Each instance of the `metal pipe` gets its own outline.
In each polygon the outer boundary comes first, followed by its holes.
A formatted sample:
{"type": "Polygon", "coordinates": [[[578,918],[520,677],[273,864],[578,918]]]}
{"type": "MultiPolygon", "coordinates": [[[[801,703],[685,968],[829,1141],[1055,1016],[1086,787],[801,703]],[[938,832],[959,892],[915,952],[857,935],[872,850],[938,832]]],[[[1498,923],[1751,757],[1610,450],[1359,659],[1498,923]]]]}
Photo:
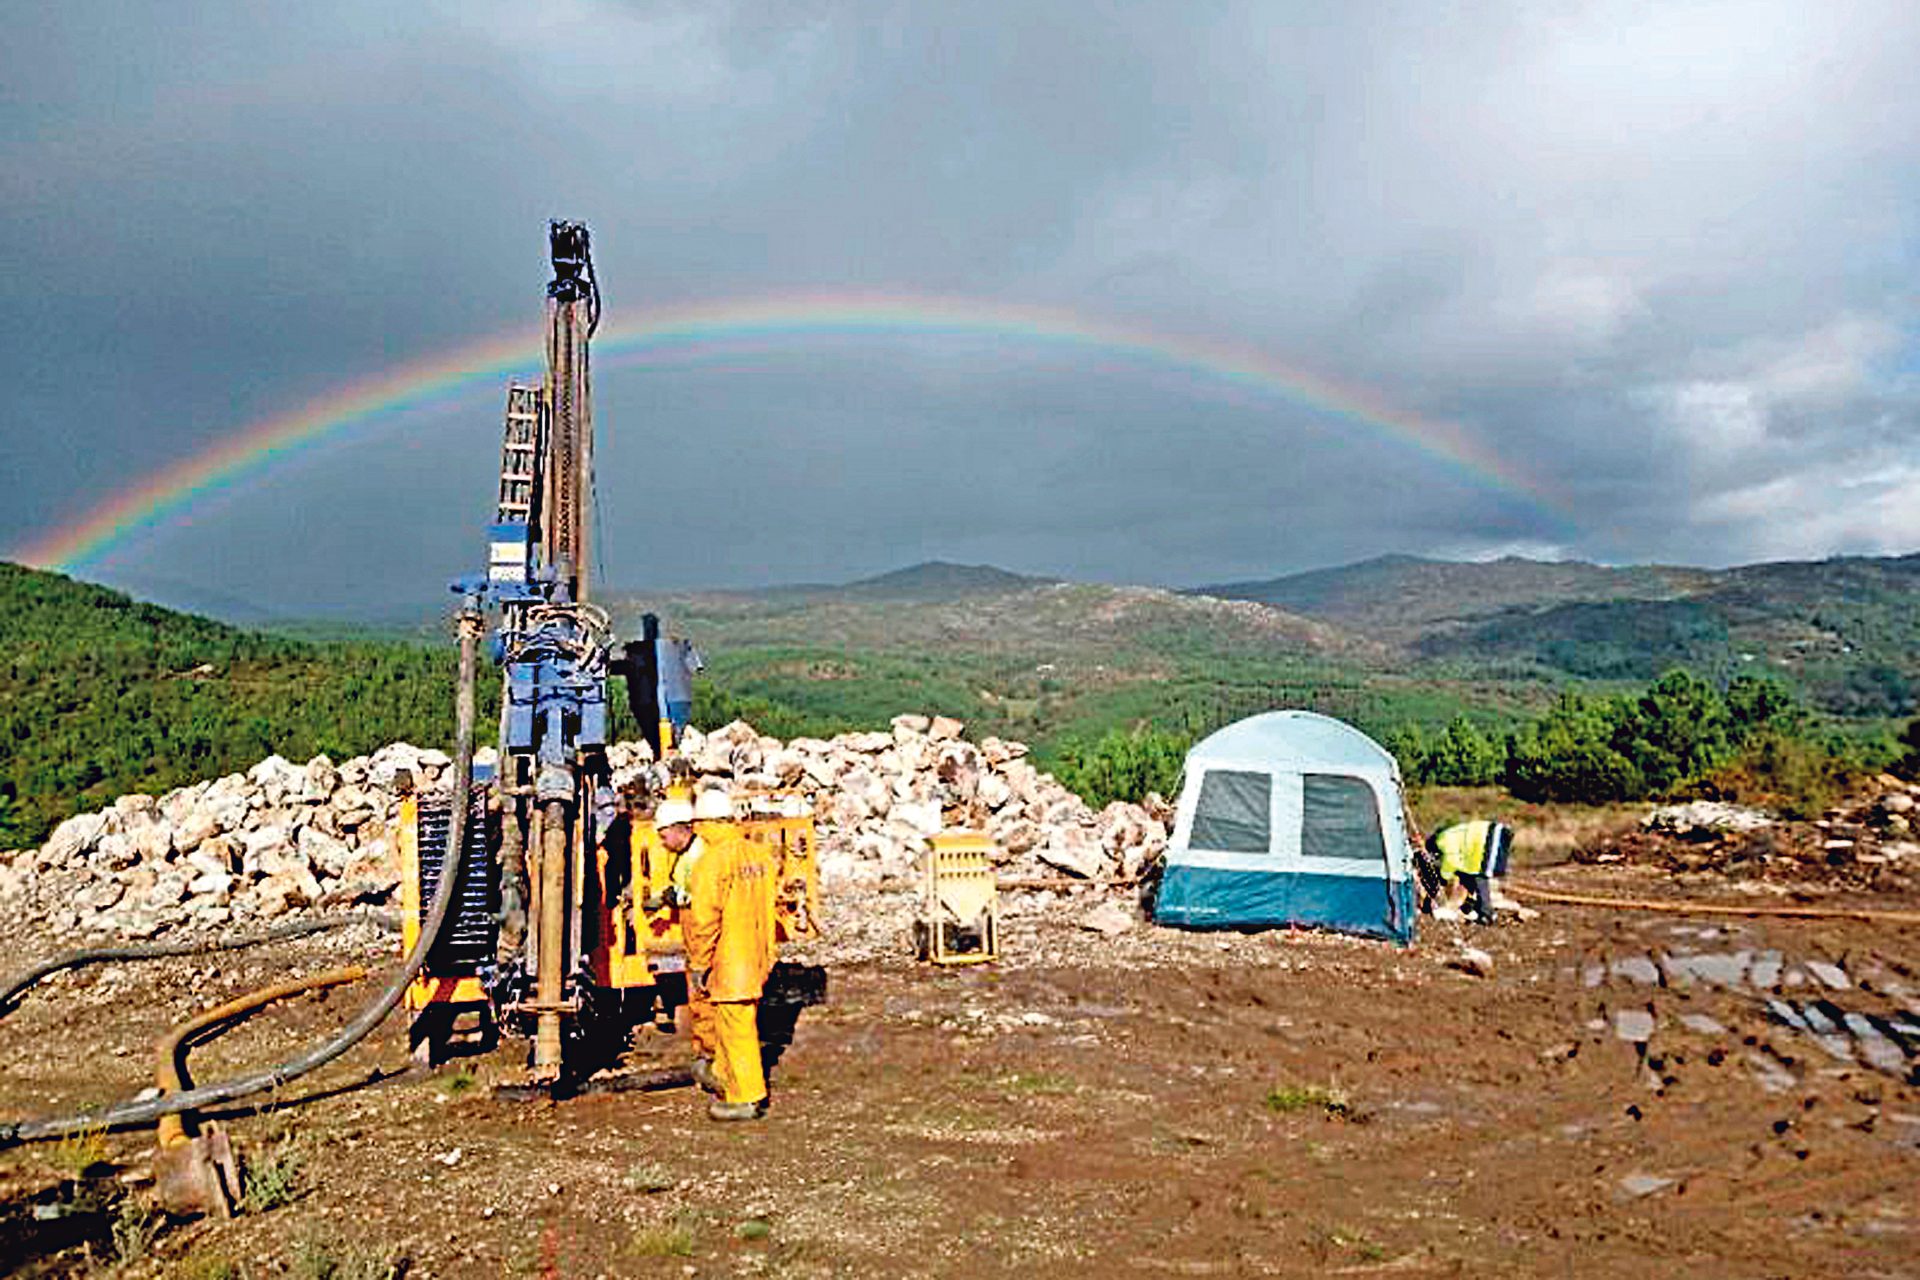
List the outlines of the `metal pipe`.
{"type": "Polygon", "coordinates": [[[459,618],[460,645],[459,682],[456,698],[455,796],[450,828],[450,845],[434,897],[410,955],[379,995],[332,1038],[285,1062],[241,1077],[140,1102],[125,1102],[100,1110],[59,1118],[0,1125],[0,1149],[23,1142],[55,1138],[90,1129],[105,1129],[153,1123],[159,1116],[204,1108],[277,1087],[330,1063],[366,1037],[392,1011],[422,969],[453,904],[463,856],[471,790],[475,677],[482,618],[477,597],[467,596],[459,618]]]}
{"type": "Polygon", "coordinates": [[[555,800],[546,804],[541,834],[538,964],[536,975],[536,1003],[538,1007],[533,1072],[534,1079],[547,1082],[559,1078],[561,1067],[561,1007],[564,997],[569,832],[565,802],[555,800]]]}
{"type": "MultiPolygon", "coordinates": [[[[498,856],[501,888],[499,958],[509,965],[519,958],[525,944],[527,928],[527,876],[523,820],[524,808],[516,797],[506,795],[501,797],[501,840],[498,856]]],[[[508,758],[503,751],[500,758],[504,763],[508,758]]]]}

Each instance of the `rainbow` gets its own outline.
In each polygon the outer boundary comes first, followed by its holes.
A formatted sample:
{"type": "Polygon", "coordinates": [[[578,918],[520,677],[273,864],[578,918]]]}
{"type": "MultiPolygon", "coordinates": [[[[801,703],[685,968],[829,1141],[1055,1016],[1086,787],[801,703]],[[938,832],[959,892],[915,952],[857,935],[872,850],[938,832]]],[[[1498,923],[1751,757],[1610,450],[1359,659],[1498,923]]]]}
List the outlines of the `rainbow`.
{"type": "MultiPolygon", "coordinates": [[[[1408,413],[1366,392],[1285,364],[1254,348],[1112,324],[1064,310],[955,298],[885,295],[805,295],[731,301],[676,308],[603,331],[594,342],[596,361],[603,365],[696,363],[833,338],[965,337],[1032,344],[1132,369],[1183,377],[1190,392],[1212,389],[1248,402],[1286,401],[1356,426],[1416,452],[1479,486],[1517,498],[1561,534],[1574,530],[1563,501],[1454,424],[1408,413]]],[[[537,374],[541,350],[537,335],[525,332],[486,341],[353,383],[289,412],[257,422],[116,494],[70,523],[49,531],[9,557],[25,564],[74,572],[93,567],[141,533],[190,512],[196,503],[223,492],[349,429],[445,403],[507,376],[537,374]]]]}

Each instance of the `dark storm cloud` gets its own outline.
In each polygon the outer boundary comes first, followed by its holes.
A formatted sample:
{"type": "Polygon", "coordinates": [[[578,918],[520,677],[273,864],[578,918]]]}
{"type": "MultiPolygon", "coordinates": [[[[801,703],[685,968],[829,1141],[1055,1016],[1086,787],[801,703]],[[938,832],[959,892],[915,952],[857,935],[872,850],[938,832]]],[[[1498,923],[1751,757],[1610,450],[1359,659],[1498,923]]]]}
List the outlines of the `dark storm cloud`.
{"type": "MultiPolygon", "coordinates": [[[[611,311],[623,319],[683,302],[789,292],[898,291],[1067,307],[1097,318],[1248,346],[1461,429],[1543,483],[1574,529],[1354,424],[1277,400],[1243,401],[1009,343],[800,344],[726,369],[602,372],[604,518],[613,579],[657,585],[843,577],[933,554],[1098,577],[1182,581],[1252,575],[1384,551],[1539,552],[1709,562],[1920,544],[1912,333],[1917,13],[1897,3],[1199,5],[605,4],[49,6],[11,24],[0,100],[0,333],[14,499],[0,519],[0,545],[21,545],[163,465],[335,388],[537,320],[546,216],[588,218],[611,311]]],[[[129,546],[101,575],[169,577],[290,608],[428,591],[473,559],[496,447],[489,396],[330,447],[129,546]]]]}

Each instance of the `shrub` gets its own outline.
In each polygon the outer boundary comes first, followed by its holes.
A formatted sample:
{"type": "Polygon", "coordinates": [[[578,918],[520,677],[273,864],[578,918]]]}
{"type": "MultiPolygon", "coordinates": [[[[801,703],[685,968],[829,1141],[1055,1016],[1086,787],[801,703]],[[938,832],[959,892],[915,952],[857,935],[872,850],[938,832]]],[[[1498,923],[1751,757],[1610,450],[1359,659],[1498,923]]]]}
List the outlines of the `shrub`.
{"type": "Polygon", "coordinates": [[[1504,780],[1511,793],[1524,800],[1594,803],[1645,796],[1646,779],[1635,763],[1613,746],[1620,710],[1618,704],[1567,693],[1538,721],[1517,731],[1509,741],[1504,780]]]}
{"type": "Polygon", "coordinates": [[[1265,1097],[1265,1104],[1268,1110],[1283,1114],[1317,1109],[1330,1118],[1351,1119],[1355,1116],[1349,1100],[1343,1091],[1331,1087],[1316,1085],[1277,1085],[1269,1089],[1265,1097]]]}
{"type": "Polygon", "coordinates": [[[111,1236],[116,1261],[124,1267],[140,1263],[148,1257],[153,1242],[165,1225],[164,1215],[156,1212],[134,1199],[130,1198],[122,1203],[111,1225],[111,1236]]]}
{"type": "Polygon", "coordinates": [[[1772,731],[1753,737],[1733,762],[1705,776],[1693,790],[1701,795],[1769,808],[1791,818],[1813,818],[1836,804],[1857,770],[1856,766],[1826,745],[1772,731]]]}
{"type": "Polygon", "coordinates": [[[1096,742],[1070,741],[1059,748],[1051,769],[1061,783],[1081,796],[1091,806],[1098,809],[1116,800],[1140,802],[1150,791],[1169,796],[1175,791],[1191,738],[1163,730],[1143,728],[1131,731],[1111,730],[1096,742]]]}
{"type": "Polygon", "coordinates": [[[293,1137],[283,1138],[264,1158],[248,1161],[243,1168],[241,1206],[242,1211],[253,1213],[265,1212],[292,1202],[299,1195],[303,1162],[303,1156],[293,1137]]]}
{"type": "Polygon", "coordinates": [[[1504,762],[1501,747],[1464,716],[1457,716],[1424,754],[1420,779],[1424,782],[1445,786],[1483,786],[1498,781],[1504,762]]]}

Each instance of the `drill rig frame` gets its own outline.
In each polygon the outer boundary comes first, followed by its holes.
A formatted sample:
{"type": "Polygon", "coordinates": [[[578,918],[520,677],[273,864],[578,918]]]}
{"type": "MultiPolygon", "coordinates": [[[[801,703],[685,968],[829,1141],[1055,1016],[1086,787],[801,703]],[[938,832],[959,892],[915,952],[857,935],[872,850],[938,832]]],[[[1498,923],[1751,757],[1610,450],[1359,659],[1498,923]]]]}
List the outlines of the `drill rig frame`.
{"type": "MultiPolygon", "coordinates": [[[[644,615],[641,636],[617,649],[610,614],[587,599],[595,491],[590,349],[602,309],[589,232],[582,222],[550,222],[544,380],[508,386],[496,520],[489,526],[487,572],[457,581],[463,632],[492,617],[491,651],[502,672],[502,699],[496,764],[474,768],[454,910],[407,995],[416,1055],[429,1063],[446,1055],[458,1023],[472,1014],[489,1042],[501,1027],[532,1034],[531,1081],[549,1087],[592,1068],[589,1048],[636,993],[662,1022],[685,997],[677,911],[659,905],[674,862],[651,824],[652,805],[669,789],[688,790],[686,770],[654,769],[651,784],[616,797],[609,759],[610,675],[625,677],[628,702],[657,761],[669,767],[691,711],[690,680],[699,658],[685,641],[660,634],[656,617],[644,615]]],[[[817,935],[819,917],[812,812],[798,796],[736,796],[734,835],[777,845],[782,862],[779,933],[789,940],[817,935]]],[[[443,795],[416,795],[402,803],[403,947],[417,938],[421,904],[432,900],[450,851],[452,805],[443,795]]]]}

